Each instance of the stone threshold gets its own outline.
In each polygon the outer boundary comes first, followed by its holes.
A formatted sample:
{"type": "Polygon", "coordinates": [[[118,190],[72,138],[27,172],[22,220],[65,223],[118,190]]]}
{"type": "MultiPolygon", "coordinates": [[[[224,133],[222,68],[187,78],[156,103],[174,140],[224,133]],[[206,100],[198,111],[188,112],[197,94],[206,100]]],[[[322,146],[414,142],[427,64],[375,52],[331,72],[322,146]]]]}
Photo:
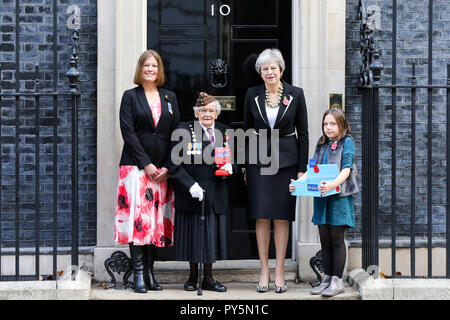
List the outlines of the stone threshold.
{"type": "MultiPolygon", "coordinates": [[[[123,288],[121,274],[119,278],[115,273],[117,283],[117,289],[105,289],[99,281],[94,282],[91,296],[91,300],[330,300],[360,300],[359,293],[346,283],[346,290],[343,294],[330,298],[310,295],[311,285],[307,282],[300,282],[296,280],[297,274],[297,264],[295,260],[285,259],[285,277],[288,288],[287,292],[280,294],[274,293],[274,279],[275,259],[269,259],[269,265],[271,273],[271,279],[269,293],[256,293],[256,286],[259,280],[260,260],[227,260],[217,261],[213,266],[213,276],[227,287],[227,292],[222,293],[203,290],[203,295],[198,296],[197,291],[187,292],[182,288],[189,274],[189,263],[182,261],[156,261],[154,267],[154,274],[158,281],[163,287],[163,291],[149,291],[145,294],[135,293],[131,288],[123,288]]],[[[132,281],[132,276],[128,279],[132,281]]]]}
{"type": "Polygon", "coordinates": [[[98,283],[94,283],[93,289],[91,295],[91,300],[360,300],[359,293],[347,284],[344,293],[330,298],[310,294],[311,286],[303,282],[297,284],[291,281],[287,281],[288,291],[280,294],[274,292],[274,284],[272,280],[269,287],[269,291],[265,293],[258,293],[255,289],[258,282],[250,283],[232,282],[224,283],[227,287],[227,291],[223,293],[203,290],[202,296],[197,295],[197,291],[188,292],[183,289],[183,284],[163,284],[163,291],[149,291],[146,293],[136,293],[131,289],[126,289],[119,287],[116,289],[105,289],[98,283]]]}
{"type": "MultiPolygon", "coordinates": [[[[253,260],[221,260],[213,264],[213,276],[222,282],[255,282],[259,281],[260,264],[259,260],[253,260]]],[[[156,261],[154,267],[154,272],[157,279],[161,284],[178,283],[184,283],[189,275],[189,263],[184,261],[156,261]]],[[[284,264],[286,281],[296,281],[297,271],[297,265],[295,260],[286,259],[284,264]]],[[[275,278],[274,270],[275,268],[275,259],[269,259],[269,266],[271,274],[271,279],[275,278]]],[[[115,275],[117,280],[121,282],[121,278],[115,275]]]]}

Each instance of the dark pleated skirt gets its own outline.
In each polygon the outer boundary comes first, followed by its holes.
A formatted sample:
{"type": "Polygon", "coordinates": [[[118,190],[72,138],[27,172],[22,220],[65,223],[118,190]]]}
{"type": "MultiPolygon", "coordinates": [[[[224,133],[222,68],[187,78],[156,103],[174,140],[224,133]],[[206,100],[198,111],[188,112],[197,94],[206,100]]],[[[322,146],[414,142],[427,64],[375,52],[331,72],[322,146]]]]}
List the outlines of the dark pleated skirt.
{"type": "Polygon", "coordinates": [[[292,196],[289,191],[290,179],[296,179],[297,173],[297,167],[295,166],[279,169],[278,173],[274,175],[260,175],[260,167],[252,165],[247,166],[247,167],[247,173],[246,175],[248,187],[249,215],[251,219],[258,219],[262,218],[267,219],[288,220],[291,221],[295,220],[295,211],[296,197],[292,196]]]}
{"type": "Polygon", "coordinates": [[[196,263],[213,263],[217,260],[227,260],[226,235],[226,215],[217,215],[212,211],[205,215],[205,222],[203,240],[203,256],[202,260],[200,255],[201,233],[201,225],[200,212],[185,212],[180,210],[176,210],[175,215],[174,236],[175,258],[179,261],[188,261],[196,263]]]}

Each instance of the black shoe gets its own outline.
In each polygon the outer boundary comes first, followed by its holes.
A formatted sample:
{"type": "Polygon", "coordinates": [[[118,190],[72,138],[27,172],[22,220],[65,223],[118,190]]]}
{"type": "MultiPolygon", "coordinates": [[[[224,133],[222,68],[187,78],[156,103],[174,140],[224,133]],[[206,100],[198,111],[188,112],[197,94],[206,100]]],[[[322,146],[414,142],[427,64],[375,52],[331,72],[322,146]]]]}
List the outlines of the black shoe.
{"type": "Polygon", "coordinates": [[[197,282],[195,281],[188,280],[184,285],[184,290],[189,291],[193,291],[197,290],[197,282]]]}
{"type": "Polygon", "coordinates": [[[202,284],[202,289],[207,290],[221,292],[226,292],[227,290],[228,289],[219,282],[220,281],[215,280],[211,283],[212,282],[203,281],[202,284]]]}
{"type": "Polygon", "coordinates": [[[159,291],[163,290],[163,289],[156,280],[153,273],[154,257],[154,246],[150,245],[145,245],[145,257],[144,276],[144,280],[147,290],[155,291],[159,291]]]}
{"type": "Polygon", "coordinates": [[[136,246],[130,243],[129,246],[132,263],[134,286],[134,291],[137,293],[147,293],[147,291],[144,280],[144,250],[143,246],[136,246]]]}

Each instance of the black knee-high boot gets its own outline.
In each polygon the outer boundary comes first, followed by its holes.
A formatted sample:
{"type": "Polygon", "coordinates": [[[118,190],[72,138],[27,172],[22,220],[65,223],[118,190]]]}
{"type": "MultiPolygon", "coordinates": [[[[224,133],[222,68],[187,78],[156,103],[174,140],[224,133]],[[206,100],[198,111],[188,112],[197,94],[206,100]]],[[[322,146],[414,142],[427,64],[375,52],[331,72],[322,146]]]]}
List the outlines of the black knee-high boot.
{"type": "Polygon", "coordinates": [[[147,291],[145,286],[143,274],[144,274],[144,246],[136,246],[131,243],[130,242],[129,246],[132,263],[133,267],[134,283],[134,291],[138,293],[146,293],[147,291]]]}
{"type": "Polygon", "coordinates": [[[155,247],[152,245],[145,245],[145,253],[144,280],[145,284],[148,290],[156,291],[160,291],[164,289],[159,285],[155,278],[153,273],[153,269],[155,253],[155,247]]]}

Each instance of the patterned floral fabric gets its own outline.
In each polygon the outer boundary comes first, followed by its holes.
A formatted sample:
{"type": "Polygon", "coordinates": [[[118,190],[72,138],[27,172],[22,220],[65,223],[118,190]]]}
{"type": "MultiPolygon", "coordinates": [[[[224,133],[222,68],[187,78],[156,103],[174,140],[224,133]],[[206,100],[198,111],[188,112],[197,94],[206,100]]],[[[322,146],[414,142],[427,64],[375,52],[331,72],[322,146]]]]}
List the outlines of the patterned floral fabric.
{"type": "Polygon", "coordinates": [[[150,107],[152,114],[154,122],[154,126],[156,127],[158,123],[161,116],[161,103],[159,103],[155,105],[150,105],[150,107]]]}
{"type": "Polygon", "coordinates": [[[147,245],[152,244],[158,247],[165,247],[173,245],[174,218],[174,195],[173,186],[167,183],[167,180],[159,183],[155,183],[145,174],[144,170],[139,170],[137,166],[120,166],[120,174],[117,192],[117,198],[115,220],[115,242],[122,244],[147,245]]]}

